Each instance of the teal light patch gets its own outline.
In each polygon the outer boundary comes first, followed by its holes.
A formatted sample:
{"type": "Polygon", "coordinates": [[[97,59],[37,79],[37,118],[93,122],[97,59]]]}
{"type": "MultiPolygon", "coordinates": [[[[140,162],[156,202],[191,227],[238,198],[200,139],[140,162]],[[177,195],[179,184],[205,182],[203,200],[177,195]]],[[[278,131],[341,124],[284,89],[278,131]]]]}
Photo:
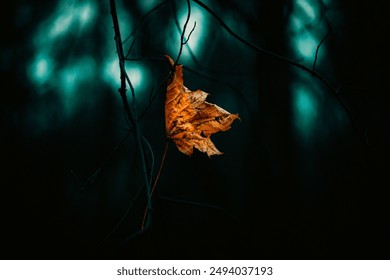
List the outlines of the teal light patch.
{"type": "Polygon", "coordinates": [[[74,15],[68,8],[68,10],[65,14],[61,15],[58,16],[54,22],[53,25],[48,34],[49,38],[53,39],[59,36],[64,34],[69,31],[72,24],[74,20],[74,15]]]}
{"type": "Polygon", "coordinates": [[[301,31],[301,30],[304,26],[304,24],[301,18],[294,15],[291,15],[290,20],[290,26],[293,31],[293,32],[297,32],[301,31]]]}
{"type": "Polygon", "coordinates": [[[80,73],[79,69],[75,67],[66,67],[61,73],[61,90],[68,95],[68,96],[74,92],[76,86],[80,79],[79,75],[80,73]]]}
{"type": "MultiPolygon", "coordinates": [[[[319,6],[318,3],[311,0],[295,0],[294,4],[294,8],[290,17],[289,25],[289,29],[292,33],[291,40],[292,47],[297,54],[302,58],[306,60],[313,60],[315,55],[316,50],[319,42],[317,41],[316,34],[318,33],[309,28],[309,26],[313,26],[313,22],[317,19],[319,6]]],[[[321,28],[321,24],[319,22],[318,27],[321,28]]]]}
{"type": "Polygon", "coordinates": [[[72,113],[76,105],[84,98],[88,98],[86,93],[83,90],[81,86],[86,83],[90,82],[96,76],[96,64],[92,57],[86,56],[73,61],[63,68],[59,73],[59,80],[62,100],[64,105],[64,109],[66,114],[72,113]]]}
{"type": "Polygon", "coordinates": [[[315,55],[316,49],[318,44],[312,35],[307,32],[302,32],[302,33],[296,36],[294,47],[295,47],[295,51],[306,59],[313,59],[315,55]]]}
{"type": "Polygon", "coordinates": [[[47,82],[50,78],[52,74],[53,68],[53,62],[49,56],[45,54],[38,54],[36,58],[32,62],[30,65],[28,73],[31,80],[35,83],[39,85],[41,85],[47,82]]]}
{"type": "MultiPolygon", "coordinates": [[[[184,40],[187,40],[190,33],[194,26],[196,21],[196,26],[190,37],[190,38],[186,45],[184,46],[180,60],[181,64],[188,63],[191,58],[189,48],[196,57],[200,58],[205,48],[206,44],[206,39],[209,33],[209,29],[207,27],[208,22],[208,18],[204,16],[204,12],[196,5],[191,5],[191,14],[186,29],[184,40]]],[[[180,44],[181,34],[188,15],[187,5],[182,5],[178,12],[178,21],[180,29],[177,28],[176,24],[170,25],[173,29],[172,36],[168,36],[165,42],[166,46],[170,53],[172,58],[175,60],[180,48],[180,44]]]]}
{"type": "MultiPolygon", "coordinates": [[[[54,78],[62,77],[66,67],[59,68],[55,68],[54,64],[61,59],[57,57],[62,54],[59,54],[56,47],[68,42],[63,42],[63,35],[70,34],[75,37],[82,36],[85,32],[73,32],[76,31],[82,31],[83,28],[92,22],[95,17],[97,8],[95,4],[91,1],[72,1],[62,0],[58,5],[52,16],[49,17],[39,28],[34,38],[34,45],[36,53],[36,58],[32,61],[28,67],[28,73],[32,82],[39,86],[46,84],[50,87],[58,87],[57,80],[50,78],[54,78]]],[[[69,74],[67,85],[71,85],[72,82],[69,74]]],[[[39,92],[43,92],[42,87],[38,87],[39,92]]],[[[72,91],[70,88],[64,91],[72,91]]],[[[74,37],[68,40],[75,40],[74,37]]],[[[85,62],[85,59],[81,58],[80,59],[85,62]]],[[[88,61],[86,65],[91,65],[88,61]]]]}
{"type": "Polygon", "coordinates": [[[47,33],[49,38],[54,40],[75,30],[80,30],[87,26],[95,18],[97,9],[94,3],[90,1],[69,1],[63,0],[59,5],[56,12],[53,16],[47,23],[45,35],[45,38],[47,33]]]}
{"type": "MultiPolygon", "coordinates": [[[[128,13],[126,8],[121,3],[121,1],[117,1],[117,12],[122,40],[125,40],[130,34],[133,30],[136,25],[134,22],[133,17],[128,13]]],[[[107,20],[108,25],[105,27],[109,27],[107,35],[109,36],[109,45],[114,47],[115,49],[115,44],[113,40],[114,32],[113,34],[114,31],[112,27],[112,21],[111,14],[109,14],[107,20]]],[[[127,42],[128,43],[123,45],[124,51],[126,55],[127,49],[131,44],[132,40],[128,40],[127,42]]]]}
{"type": "Polygon", "coordinates": [[[139,6],[144,13],[146,13],[148,12],[156,6],[162,2],[163,1],[153,0],[139,0],[138,3],[139,6]]]}
{"type": "Polygon", "coordinates": [[[141,67],[137,66],[133,66],[129,67],[126,67],[127,73],[132,84],[135,90],[135,91],[140,90],[141,90],[143,81],[143,72],[141,67]]]}
{"type": "Polygon", "coordinates": [[[35,69],[36,72],[35,75],[38,80],[46,80],[49,75],[49,63],[47,59],[43,58],[40,58],[36,64],[35,69]]]}
{"type": "MultiPolygon", "coordinates": [[[[148,76],[147,69],[138,63],[131,63],[130,61],[131,65],[126,65],[126,71],[129,78],[134,88],[136,95],[141,95],[145,88],[146,83],[143,79],[148,76]]],[[[118,57],[112,57],[105,62],[103,68],[103,76],[106,83],[110,85],[116,90],[120,87],[120,70],[118,61],[118,57]]]]}
{"type": "Polygon", "coordinates": [[[309,136],[314,130],[317,118],[318,110],[318,100],[311,91],[302,86],[293,87],[293,105],[294,123],[295,125],[303,136],[309,136]]]}
{"type": "Polygon", "coordinates": [[[60,73],[61,81],[61,87],[64,93],[71,94],[75,93],[73,92],[80,89],[78,87],[80,83],[85,82],[93,78],[96,74],[96,65],[94,60],[90,56],[86,56],[73,61],[63,68],[60,73]]]}
{"type": "Polygon", "coordinates": [[[107,84],[112,85],[115,89],[119,88],[120,82],[120,71],[119,67],[118,58],[114,56],[106,60],[104,64],[103,63],[102,74],[104,79],[107,84]]]}
{"type": "Polygon", "coordinates": [[[301,8],[304,13],[308,18],[311,21],[316,19],[316,12],[314,8],[317,4],[313,5],[311,2],[313,1],[303,0],[297,0],[296,4],[301,8]]]}
{"type": "MultiPolygon", "coordinates": [[[[191,48],[192,52],[196,55],[201,51],[202,47],[200,43],[203,37],[205,36],[206,28],[204,28],[205,20],[202,12],[198,8],[192,7],[191,10],[191,15],[186,28],[185,40],[188,39],[188,35],[189,35],[196,21],[196,26],[187,44],[189,48],[191,48]]],[[[186,21],[187,17],[187,9],[183,9],[180,15],[179,22],[182,30],[186,21]]]]}
{"type": "Polygon", "coordinates": [[[83,27],[90,23],[95,18],[96,12],[96,6],[90,2],[91,3],[86,3],[82,6],[79,8],[78,15],[81,26],[82,27],[83,27]]]}

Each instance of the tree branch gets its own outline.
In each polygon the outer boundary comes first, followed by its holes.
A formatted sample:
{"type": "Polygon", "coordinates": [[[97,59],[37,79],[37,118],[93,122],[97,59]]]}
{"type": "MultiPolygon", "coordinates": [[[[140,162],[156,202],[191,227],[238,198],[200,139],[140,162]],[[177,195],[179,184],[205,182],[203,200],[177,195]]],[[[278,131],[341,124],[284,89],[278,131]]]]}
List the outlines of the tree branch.
{"type": "Polygon", "coordinates": [[[367,145],[366,139],[355,122],[349,109],[341,97],[337,94],[337,90],[327,79],[317,72],[301,64],[280,55],[264,49],[246,40],[234,32],[218,15],[205,4],[199,0],[191,0],[201,7],[214,17],[223,28],[232,36],[238,40],[245,45],[258,52],[296,67],[310,74],[314,77],[318,78],[330,91],[338,101],[347,115],[349,120],[351,124],[354,128],[363,142],[363,143],[367,145]]]}
{"type": "MultiPolygon", "coordinates": [[[[321,46],[325,41],[328,37],[331,31],[331,26],[332,25],[328,24],[328,30],[326,34],[318,45],[316,49],[314,62],[313,64],[312,71],[315,72],[315,68],[318,56],[318,53],[321,46]]],[[[336,91],[337,93],[337,88],[336,91]]]]}
{"type": "Polygon", "coordinates": [[[129,36],[126,37],[122,43],[123,44],[127,42],[135,33],[141,26],[144,20],[150,15],[154,12],[161,8],[162,7],[166,4],[172,0],[167,0],[159,4],[155,7],[142,16],[142,17],[139,22],[139,25],[131,32],[129,36]]]}
{"type": "MultiPolygon", "coordinates": [[[[137,148],[139,152],[141,161],[141,166],[144,179],[144,183],[146,188],[147,199],[149,210],[152,208],[152,204],[150,194],[151,191],[150,180],[148,177],[145,154],[141,140],[141,135],[139,126],[137,120],[136,104],[134,87],[133,86],[130,79],[127,74],[125,67],[125,60],[122,43],[120,30],[116,8],[115,0],[110,0],[110,6],[114,29],[116,46],[117,51],[119,60],[120,74],[121,85],[118,91],[121,96],[124,108],[130,122],[134,128],[134,135],[136,142],[137,148]],[[126,82],[128,83],[131,90],[132,95],[133,99],[133,111],[131,111],[127,98],[126,91],[126,82]]],[[[146,219],[146,228],[150,225],[151,216],[150,215],[151,211],[149,211],[149,214],[146,219]]]]}
{"type": "MultiPolygon", "coordinates": [[[[180,47],[178,55],[175,61],[173,67],[172,65],[172,69],[175,69],[176,65],[177,65],[179,60],[182,53],[183,47],[186,43],[189,40],[185,41],[184,42],[184,38],[186,30],[191,14],[191,8],[190,1],[188,0],[186,0],[187,4],[187,9],[188,11],[186,20],[184,24],[183,30],[181,36],[180,43],[180,47]]],[[[192,32],[193,31],[191,31],[190,36],[192,32]]],[[[195,26],[194,27],[195,29],[195,26]]]]}
{"type": "Polygon", "coordinates": [[[184,44],[183,45],[187,44],[187,43],[189,40],[192,34],[196,27],[196,21],[194,21],[194,25],[188,36],[186,41],[182,43],[184,44]]]}

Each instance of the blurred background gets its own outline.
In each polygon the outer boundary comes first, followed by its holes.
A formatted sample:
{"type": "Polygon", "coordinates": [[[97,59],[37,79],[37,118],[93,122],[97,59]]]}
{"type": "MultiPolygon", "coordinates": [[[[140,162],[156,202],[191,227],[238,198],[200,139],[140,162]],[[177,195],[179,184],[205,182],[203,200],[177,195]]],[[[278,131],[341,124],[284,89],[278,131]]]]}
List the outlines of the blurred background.
{"type": "MultiPolygon", "coordinates": [[[[184,84],[192,90],[201,89],[211,94],[207,100],[241,116],[228,131],[213,135],[212,139],[223,155],[210,157],[197,151],[190,158],[184,155],[170,142],[154,198],[151,228],[137,235],[147,203],[139,157],[133,135],[129,131],[119,94],[120,74],[109,1],[76,0],[34,1],[17,0],[9,2],[2,8],[0,66],[2,91],[0,98],[2,131],[1,232],[3,244],[0,255],[4,259],[119,259],[175,258],[226,259],[367,259],[388,258],[389,242],[388,220],[389,124],[390,119],[387,46],[385,42],[389,21],[384,1],[372,1],[363,5],[350,0],[202,1],[237,34],[254,45],[292,60],[311,69],[316,58],[315,69],[333,85],[334,92],[316,77],[273,56],[252,49],[227,32],[209,12],[192,0],[186,39],[196,21],[196,26],[183,50],[179,63],[184,65],[184,84]]],[[[147,165],[154,178],[160,165],[166,144],[164,114],[165,80],[170,68],[162,55],[178,56],[180,38],[188,12],[186,0],[116,1],[124,49],[127,55],[126,69],[134,87],[141,132],[145,139],[147,165]]],[[[128,89],[130,103],[134,102],[128,89]]]]}

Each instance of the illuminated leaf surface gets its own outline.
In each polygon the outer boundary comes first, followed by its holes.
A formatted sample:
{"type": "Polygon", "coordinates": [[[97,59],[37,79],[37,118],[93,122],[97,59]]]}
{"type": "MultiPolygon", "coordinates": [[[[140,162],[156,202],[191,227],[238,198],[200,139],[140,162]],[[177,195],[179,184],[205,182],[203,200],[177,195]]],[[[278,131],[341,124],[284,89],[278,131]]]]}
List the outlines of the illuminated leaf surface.
{"type": "MultiPolygon", "coordinates": [[[[222,154],[215,146],[210,137],[212,134],[230,129],[231,125],[234,120],[239,118],[237,114],[232,114],[220,107],[206,101],[208,93],[201,90],[192,91],[183,85],[183,70],[182,65],[176,65],[174,71],[173,76],[168,83],[165,107],[165,116],[167,137],[173,140],[179,150],[183,153],[190,156],[195,148],[202,152],[207,153],[208,156],[222,154]]],[[[166,56],[173,68],[174,61],[168,56],[166,56]]]]}

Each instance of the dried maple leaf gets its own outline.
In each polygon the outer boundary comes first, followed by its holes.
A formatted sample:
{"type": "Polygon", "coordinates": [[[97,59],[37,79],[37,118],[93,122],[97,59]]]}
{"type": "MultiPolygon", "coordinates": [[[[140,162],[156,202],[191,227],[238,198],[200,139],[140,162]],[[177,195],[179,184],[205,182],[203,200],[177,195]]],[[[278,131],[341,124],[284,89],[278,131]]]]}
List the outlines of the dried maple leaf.
{"type": "MultiPolygon", "coordinates": [[[[221,131],[225,131],[230,129],[232,123],[235,119],[239,118],[237,114],[231,114],[222,108],[214,104],[205,101],[207,97],[208,93],[201,90],[191,91],[183,85],[183,70],[182,65],[176,65],[173,73],[167,87],[167,93],[165,107],[165,116],[167,137],[173,141],[181,152],[187,155],[192,155],[194,147],[200,151],[207,153],[208,156],[222,154],[215,146],[210,138],[211,134],[221,131]]],[[[166,56],[172,67],[175,65],[173,60],[167,55],[166,56]]]]}

